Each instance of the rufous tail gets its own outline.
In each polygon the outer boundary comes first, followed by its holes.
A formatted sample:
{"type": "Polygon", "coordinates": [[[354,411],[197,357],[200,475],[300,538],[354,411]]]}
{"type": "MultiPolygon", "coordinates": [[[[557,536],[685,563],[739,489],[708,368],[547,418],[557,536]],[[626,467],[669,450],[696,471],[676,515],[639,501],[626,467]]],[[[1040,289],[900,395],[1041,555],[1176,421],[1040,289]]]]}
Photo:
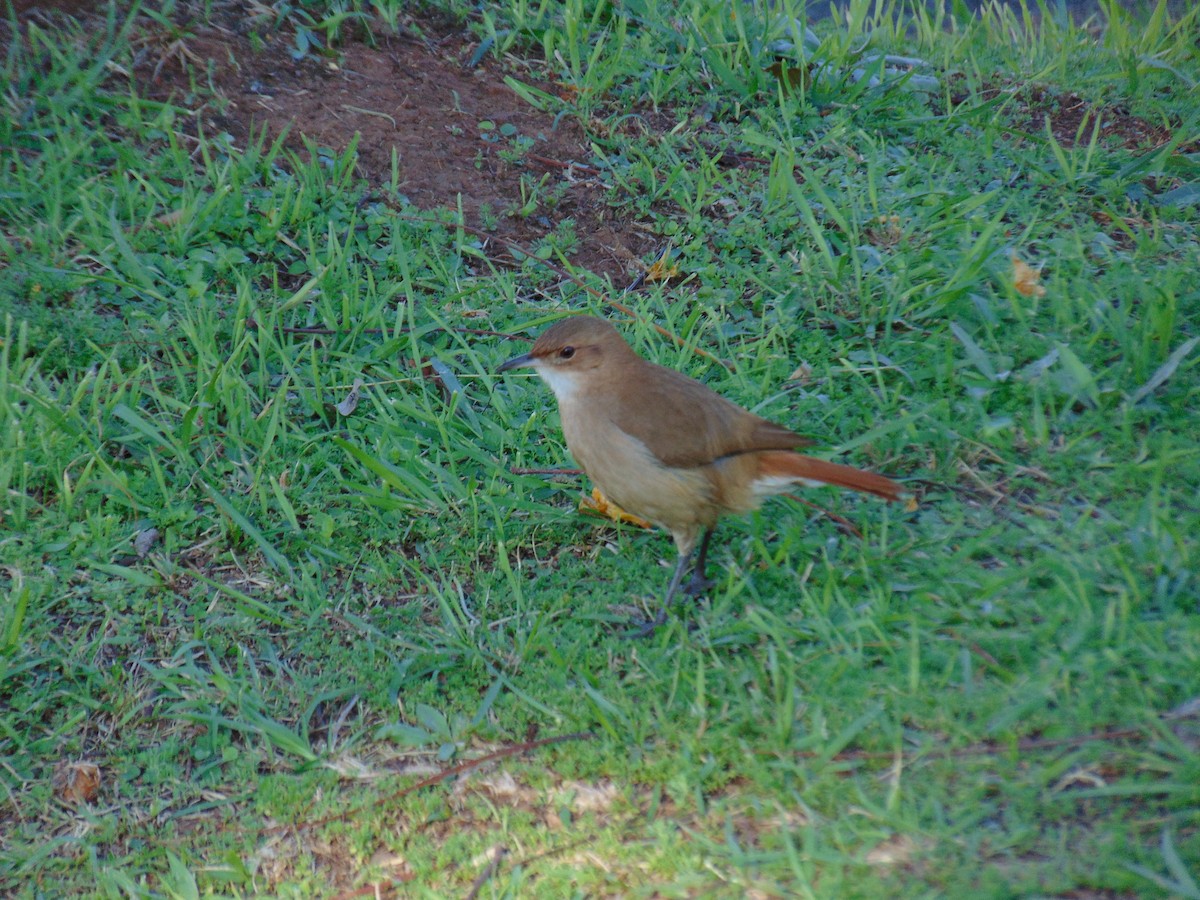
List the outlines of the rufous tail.
{"type": "Polygon", "coordinates": [[[760,477],[773,479],[780,478],[822,483],[876,495],[890,501],[900,501],[905,492],[901,485],[883,476],[851,467],[787,451],[765,451],[758,454],[760,477]]]}

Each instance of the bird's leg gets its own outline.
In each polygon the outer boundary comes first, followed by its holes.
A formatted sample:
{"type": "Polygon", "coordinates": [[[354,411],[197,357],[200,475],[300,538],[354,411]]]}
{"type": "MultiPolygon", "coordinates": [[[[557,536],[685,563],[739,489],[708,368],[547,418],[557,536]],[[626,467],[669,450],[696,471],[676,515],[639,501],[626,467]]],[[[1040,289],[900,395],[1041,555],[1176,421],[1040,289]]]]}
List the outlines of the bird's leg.
{"type": "Polygon", "coordinates": [[[702,596],[714,583],[713,579],[709,579],[705,576],[707,551],[715,527],[709,527],[704,532],[691,577],[684,589],[686,593],[695,598],[702,596]]]}
{"type": "Polygon", "coordinates": [[[674,570],[659,613],[654,618],[640,623],[640,628],[626,636],[631,637],[647,637],[653,634],[657,627],[665,623],[672,600],[678,591],[692,555],[690,549],[687,553],[681,552],[674,570]]]}
{"type": "Polygon", "coordinates": [[[665,621],[672,600],[679,589],[684,574],[687,570],[692,556],[691,551],[680,554],[663,602],[658,618],[661,622],[665,621]]]}

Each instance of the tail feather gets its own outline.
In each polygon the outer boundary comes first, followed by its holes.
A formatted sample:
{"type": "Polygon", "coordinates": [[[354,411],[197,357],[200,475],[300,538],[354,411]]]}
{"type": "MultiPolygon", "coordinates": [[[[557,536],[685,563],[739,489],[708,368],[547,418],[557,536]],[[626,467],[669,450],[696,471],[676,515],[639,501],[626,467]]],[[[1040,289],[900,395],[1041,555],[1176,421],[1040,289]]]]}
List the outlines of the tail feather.
{"type": "Polygon", "coordinates": [[[844,465],[830,462],[788,451],[766,451],[759,454],[759,479],[776,484],[797,481],[832,485],[875,495],[890,501],[900,501],[904,493],[902,486],[886,477],[844,465]]]}

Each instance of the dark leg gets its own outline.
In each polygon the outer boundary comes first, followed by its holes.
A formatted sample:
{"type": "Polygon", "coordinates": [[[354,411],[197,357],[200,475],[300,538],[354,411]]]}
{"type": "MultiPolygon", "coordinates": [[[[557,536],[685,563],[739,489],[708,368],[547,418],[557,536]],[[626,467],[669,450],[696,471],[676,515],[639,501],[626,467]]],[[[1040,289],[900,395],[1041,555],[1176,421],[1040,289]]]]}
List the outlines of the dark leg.
{"type": "Polygon", "coordinates": [[[706,577],[705,573],[707,561],[707,552],[714,528],[710,527],[704,531],[691,578],[683,589],[686,593],[695,598],[702,596],[713,586],[714,581],[706,577]]]}
{"type": "Polygon", "coordinates": [[[684,574],[687,570],[692,555],[690,552],[686,554],[680,554],[660,610],[655,618],[641,623],[639,629],[625,636],[630,637],[647,637],[653,634],[657,627],[665,623],[673,597],[678,591],[684,574]]]}

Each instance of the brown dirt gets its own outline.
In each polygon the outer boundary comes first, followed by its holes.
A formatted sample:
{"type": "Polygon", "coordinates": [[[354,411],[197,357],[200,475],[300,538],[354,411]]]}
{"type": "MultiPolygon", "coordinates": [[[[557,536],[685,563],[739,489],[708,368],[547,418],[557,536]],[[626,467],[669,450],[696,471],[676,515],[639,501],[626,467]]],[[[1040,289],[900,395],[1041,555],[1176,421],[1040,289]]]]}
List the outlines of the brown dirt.
{"type": "MultiPolygon", "coordinates": [[[[340,154],[357,138],[357,172],[376,189],[391,181],[394,152],[399,166],[399,192],[421,210],[462,207],[466,223],[528,248],[569,218],[574,222],[577,244],[570,258],[573,266],[610,278],[619,287],[628,282],[654,250],[654,237],[605,203],[606,184],[592,167],[588,140],[577,120],[567,115],[560,119],[531,107],[504,83],[506,73],[554,94],[557,89],[525,71],[510,71],[488,56],[472,69],[467,66],[479,43],[463,26],[444,20],[408,20],[396,35],[380,37],[374,47],[353,38],[339,46],[336,57],[311,53],[297,61],[291,57],[293,33],[251,19],[242,4],[217,5],[210,25],[181,2],[173,30],[144,17],[135,36],[135,72],[142,94],[200,112],[195,123],[207,133],[227,132],[243,147],[265,129],[271,138],[287,130],[286,147],[306,156],[305,138],[340,154]],[[534,185],[542,202],[526,215],[518,213],[534,185]],[[196,85],[211,85],[218,95],[215,103],[197,99],[196,85]],[[514,152],[521,137],[533,142],[526,152],[514,152]]],[[[15,9],[22,19],[86,16],[95,5],[68,0],[17,0],[15,9]]],[[[509,258],[501,240],[488,248],[493,260],[509,258]]]]}
{"type": "Polygon", "coordinates": [[[1018,93],[1019,103],[1016,121],[1021,125],[1021,117],[1025,117],[1024,130],[1030,133],[1044,133],[1047,120],[1057,142],[1064,147],[1086,144],[1091,140],[1096,121],[1100,121],[1100,141],[1133,150],[1156,148],[1172,140],[1172,131],[1133,115],[1119,105],[1096,105],[1072,92],[1060,94],[1039,86],[1031,86],[1018,93]]]}
{"type": "MultiPolygon", "coordinates": [[[[212,82],[228,105],[209,122],[226,130],[242,145],[264,126],[272,137],[288,129],[287,147],[304,153],[304,137],[339,153],[357,137],[358,172],[375,187],[391,181],[394,153],[399,171],[399,192],[421,209],[461,206],[467,223],[528,248],[566,219],[573,219],[578,242],[571,263],[623,284],[639,269],[638,258],[654,249],[651,237],[614,214],[603,198],[607,187],[588,164],[592,154],[578,121],[565,116],[559,120],[528,105],[503,83],[505,71],[487,59],[474,68],[465,67],[477,45],[468,33],[448,23],[421,23],[422,38],[414,28],[380,40],[376,48],[357,41],[343,45],[336,61],[315,56],[296,61],[290,55],[290,38],[281,34],[260,34],[264,46],[256,52],[249,37],[229,28],[202,27],[186,42],[193,68],[210,69],[212,82]],[[523,189],[546,199],[532,212],[522,216],[523,189]],[[533,141],[522,154],[516,139],[533,141]]],[[[156,92],[178,98],[188,92],[188,67],[169,63],[159,68],[156,92]]],[[[492,258],[505,258],[508,252],[493,246],[492,258]]],[[[527,73],[518,73],[522,81],[533,82],[527,73]]]]}
{"type": "MultiPolygon", "coordinates": [[[[1070,148],[1091,141],[1096,120],[1101,122],[1099,141],[1104,146],[1117,146],[1132,150],[1156,148],[1170,142],[1173,137],[1171,130],[1134,115],[1119,104],[1098,104],[1083,98],[1073,92],[1059,93],[1050,88],[1037,85],[1019,85],[999,78],[992,86],[984,88],[977,95],[957,94],[952,98],[955,104],[991,98],[1004,93],[1012,96],[1006,117],[1025,134],[1045,135],[1047,122],[1055,139],[1061,146],[1070,148]]],[[[1191,145],[1180,148],[1179,152],[1191,152],[1191,145]]]]}

